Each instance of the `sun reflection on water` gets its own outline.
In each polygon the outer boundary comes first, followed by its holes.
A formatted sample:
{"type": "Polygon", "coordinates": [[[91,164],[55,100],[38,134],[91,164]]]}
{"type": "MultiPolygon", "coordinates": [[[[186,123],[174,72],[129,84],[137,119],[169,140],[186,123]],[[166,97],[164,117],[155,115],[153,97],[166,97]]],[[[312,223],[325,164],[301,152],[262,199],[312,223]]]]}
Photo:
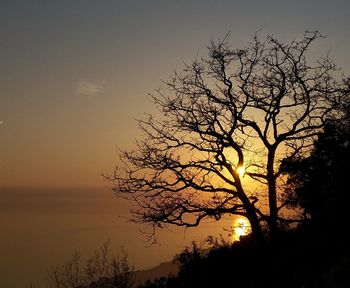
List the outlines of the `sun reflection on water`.
{"type": "Polygon", "coordinates": [[[239,241],[240,237],[243,236],[248,235],[250,232],[250,225],[247,219],[243,218],[240,217],[235,220],[232,227],[233,232],[232,235],[232,241],[239,241]]]}

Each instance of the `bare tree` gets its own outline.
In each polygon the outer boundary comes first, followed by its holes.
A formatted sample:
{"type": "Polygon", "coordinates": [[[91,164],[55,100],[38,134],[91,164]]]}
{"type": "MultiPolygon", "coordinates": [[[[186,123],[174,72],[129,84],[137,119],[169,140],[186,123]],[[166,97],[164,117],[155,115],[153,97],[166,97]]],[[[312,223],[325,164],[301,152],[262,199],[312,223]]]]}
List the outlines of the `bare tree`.
{"type": "Polygon", "coordinates": [[[269,35],[263,42],[255,35],[245,49],[231,49],[227,37],[218,41],[212,41],[208,48],[208,58],[195,59],[191,64],[185,64],[183,71],[174,73],[163,89],[159,89],[151,98],[162,114],[159,118],[151,115],[138,123],[145,136],[138,141],[136,150],[121,152],[122,164],[109,179],[114,182],[114,191],[135,201],[139,207],[132,210],[135,222],[150,223],[154,228],[169,224],[190,227],[199,225],[204,218],[220,219],[224,214],[240,215],[247,218],[257,239],[261,239],[264,228],[273,239],[283,224],[301,220],[283,212],[286,202],[280,184],[283,179],[280,163],[283,159],[305,155],[311,148],[313,142],[322,130],[328,118],[337,116],[335,112],[343,97],[349,93],[349,80],[344,78],[329,56],[312,61],[307,56],[310,45],[324,36],[315,31],[305,33],[302,39],[284,43],[269,35]],[[258,183],[254,189],[247,189],[254,182],[258,183]]]}
{"type": "Polygon", "coordinates": [[[122,288],[130,288],[134,287],[134,280],[132,276],[132,271],[133,273],[134,269],[129,263],[127,254],[123,249],[122,251],[118,258],[113,258],[110,265],[111,265],[111,274],[113,281],[113,285],[115,285],[115,287],[122,288]]]}
{"type": "Polygon", "coordinates": [[[50,270],[48,274],[48,278],[49,286],[53,288],[75,288],[80,286],[84,284],[81,268],[80,257],[80,253],[76,250],[71,257],[71,259],[61,267],[54,267],[50,270]]]}
{"type": "Polygon", "coordinates": [[[122,249],[120,254],[116,256],[112,256],[110,252],[110,241],[104,242],[99,250],[96,250],[93,256],[87,260],[85,267],[85,278],[87,279],[86,283],[102,283],[108,280],[113,287],[124,288],[130,288],[134,286],[132,277],[133,267],[129,263],[127,253],[122,249]]]}
{"type": "Polygon", "coordinates": [[[52,288],[62,288],[64,287],[63,280],[63,274],[58,267],[53,267],[48,273],[48,279],[49,287],[52,288]]]}
{"type": "Polygon", "coordinates": [[[61,267],[55,267],[50,270],[48,274],[48,279],[49,287],[56,288],[78,288],[101,287],[134,288],[134,282],[132,278],[133,268],[129,263],[127,255],[124,250],[117,256],[112,255],[110,249],[110,241],[105,241],[98,250],[96,250],[93,256],[87,259],[84,266],[82,264],[80,254],[77,250],[68,262],[61,267]]]}
{"type": "Polygon", "coordinates": [[[102,244],[102,245],[99,250],[96,250],[93,256],[89,258],[86,262],[85,272],[88,284],[89,283],[96,282],[106,278],[111,278],[111,269],[112,269],[111,265],[112,261],[110,259],[110,254],[109,247],[110,243],[111,242],[107,241],[102,244]]]}

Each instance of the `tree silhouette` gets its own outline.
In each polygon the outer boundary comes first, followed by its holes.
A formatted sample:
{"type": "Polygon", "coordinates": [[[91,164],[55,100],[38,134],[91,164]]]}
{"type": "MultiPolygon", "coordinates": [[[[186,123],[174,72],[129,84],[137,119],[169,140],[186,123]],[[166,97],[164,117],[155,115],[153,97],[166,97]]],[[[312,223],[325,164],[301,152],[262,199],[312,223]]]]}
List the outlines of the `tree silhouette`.
{"type": "Polygon", "coordinates": [[[328,233],[334,237],[345,239],[344,236],[348,234],[344,228],[348,224],[347,216],[348,204],[350,200],[347,175],[350,158],[350,100],[349,97],[339,111],[343,116],[341,121],[336,119],[327,121],[323,132],[316,141],[312,153],[308,157],[303,159],[297,158],[286,160],[282,165],[288,174],[288,186],[290,190],[289,197],[290,205],[295,206],[302,207],[304,216],[309,219],[316,228],[323,231],[328,227],[333,230],[335,235],[328,233]],[[344,234],[342,237],[336,237],[341,234],[344,234]]]}
{"type": "Polygon", "coordinates": [[[311,44],[323,37],[317,32],[305,32],[302,39],[284,43],[269,35],[263,42],[255,35],[244,49],[232,49],[228,42],[228,37],[210,43],[207,58],[195,59],[180,72],[175,72],[165,84],[164,89],[160,89],[150,97],[162,115],[158,117],[151,115],[138,123],[145,136],[138,141],[136,150],[121,151],[121,165],[109,179],[114,182],[114,191],[135,201],[138,207],[132,210],[134,221],[151,224],[153,228],[169,224],[189,227],[198,226],[204,218],[220,219],[224,214],[239,215],[248,218],[255,239],[261,240],[264,228],[273,239],[284,224],[299,220],[284,211],[288,202],[281,187],[283,177],[280,165],[282,160],[305,155],[311,148],[314,140],[324,128],[327,118],[333,115],[342,98],[349,93],[349,80],[342,77],[329,56],[312,61],[308,59],[307,53],[311,44]]]}
{"type": "Polygon", "coordinates": [[[107,287],[130,288],[134,287],[134,282],[132,278],[133,268],[129,263],[127,255],[124,250],[117,258],[111,254],[110,247],[110,242],[106,240],[99,249],[95,251],[94,255],[86,260],[85,265],[83,265],[79,252],[75,251],[70,260],[61,267],[53,267],[48,274],[48,283],[50,288],[82,288],[103,287],[107,287]]]}
{"type": "Polygon", "coordinates": [[[326,124],[323,132],[315,142],[314,148],[308,157],[301,159],[297,157],[283,162],[282,167],[288,174],[289,204],[302,210],[306,221],[300,225],[298,231],[304,239],[303,245],[298,245],[303,254],[300,259],[304,258],[306,263],[312,263],[315,273],[304,273],[304,275],[311,274],[309,278],[313,280],[317,279],[322,280],[314,287],[318,287],[327,280],[327,287],[349,287],[350,259],[349,233],[347,228],[349,224],[348,217],[348,206],[350,201],[348,176],[350,156],[350,99],[348,94],[347,100],[338,112],[343,115],[341,120],[330,119],[326,124]],[[317,276],[322,274],[322,279],[317,276]]]}

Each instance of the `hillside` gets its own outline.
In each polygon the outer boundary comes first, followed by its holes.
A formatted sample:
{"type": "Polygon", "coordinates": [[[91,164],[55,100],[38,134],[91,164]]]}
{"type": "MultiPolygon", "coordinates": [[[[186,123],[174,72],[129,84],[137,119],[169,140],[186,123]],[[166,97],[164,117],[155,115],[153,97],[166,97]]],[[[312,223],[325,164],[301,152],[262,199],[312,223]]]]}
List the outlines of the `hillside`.
{"type": "Polygon", "coordinates": [[[151,281],[157,278],[166,277],[171,275],[175,276],[178,272],[179,268],[178,264],[171,262],[164,262],[153,268],[145,270],[138,270],[134,272],[134,279],[136,286],[141,284],[149,280],[151,281]]]}

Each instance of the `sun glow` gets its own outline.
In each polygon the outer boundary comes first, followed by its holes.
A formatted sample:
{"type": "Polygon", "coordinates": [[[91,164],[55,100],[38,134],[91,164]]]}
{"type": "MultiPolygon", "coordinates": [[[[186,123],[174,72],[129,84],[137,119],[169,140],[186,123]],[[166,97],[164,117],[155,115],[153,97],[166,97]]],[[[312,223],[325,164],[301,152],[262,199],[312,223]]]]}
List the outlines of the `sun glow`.
{"type": "Polygon", "coordinates": [[[244,167],[242,166],[238,166],[236,170],[240,177],[243,177],[245,175],[245,171],[246,172],[244,167]]]}

